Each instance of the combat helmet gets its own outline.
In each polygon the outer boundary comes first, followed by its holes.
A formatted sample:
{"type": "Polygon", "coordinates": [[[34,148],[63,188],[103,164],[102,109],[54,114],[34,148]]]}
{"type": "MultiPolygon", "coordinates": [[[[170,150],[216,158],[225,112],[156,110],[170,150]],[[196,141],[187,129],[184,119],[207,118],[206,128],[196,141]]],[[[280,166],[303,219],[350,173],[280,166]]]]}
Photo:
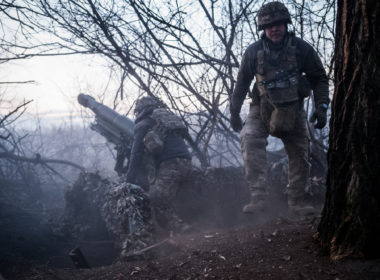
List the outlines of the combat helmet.
{"type": "Polygon", "coordinates": [[[258,12],[258,30],[262,30],[267,26],[276,23],[291,23],[291,19],[290,14],[288,10],[283,3],[277,1],[273,1],[263,5],[258,12]]]}
{"type": "Polygon", "coordinates": [[[140,98],[136,101],[134,112],[135,116],[137,116],[141,114],[143,112],[147,110],[154,109],[160,107],[162,107],[163,103],[157,98],[149,96],[145,96],[140,98]]]}

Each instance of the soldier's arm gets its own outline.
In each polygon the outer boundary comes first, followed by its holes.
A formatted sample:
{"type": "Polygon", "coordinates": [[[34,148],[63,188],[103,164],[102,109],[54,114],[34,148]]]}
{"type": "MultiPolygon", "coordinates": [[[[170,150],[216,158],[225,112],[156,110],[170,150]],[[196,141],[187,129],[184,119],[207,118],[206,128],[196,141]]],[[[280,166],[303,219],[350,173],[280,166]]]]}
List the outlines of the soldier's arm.
{"type": "Polygon", "coordinates": [[[230,98],[230,109],[231,113],[239,113],[242,105],[246,96],[254,76],[254,72],[253,67],[254,63],[254,59],[252,56],[252,51],[249,49],[247,49],[243,56],[240,67],[238,72],[237,81],[233,92],[230,98]]]}
{"type": "Polygon", "coordinates": [[[138,175],[138,170],[142,167],[145,150],[145,146],[144,145],[143,140],[146,134],[150,127],[148,126],[140,126],[134,131],[134,135],[132,147],[128,169],[126,177],[126,181],[130,183],[135,183],[136,185],[137,173],[138,175]]]}
{"type": "Polygon", "coordinates": [[[304,71],[305,72],[313,90],[315,105],[316,108],[321,104],[329,104],[329,98],[328,79],[324,68],[322,64],[321,60],[315,50],[311,46],[307,53],[305,58],[304,71]]]}

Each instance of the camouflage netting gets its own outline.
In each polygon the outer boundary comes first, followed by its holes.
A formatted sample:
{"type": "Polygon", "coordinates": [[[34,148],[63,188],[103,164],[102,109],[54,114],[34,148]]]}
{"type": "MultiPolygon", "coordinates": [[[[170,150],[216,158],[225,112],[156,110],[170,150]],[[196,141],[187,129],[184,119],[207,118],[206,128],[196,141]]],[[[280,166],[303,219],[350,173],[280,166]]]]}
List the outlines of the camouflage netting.
{"type": "MultiPolygon", "coordinates": [[[[65,198],[66,200],[63,231],[79,240],[113,240],[120,251],[122,256],[134,250],[142,249],[154,241],[149,200],[145,191],[138,186],[125,183],[122,176],[119,182],[110,182],[101,178],[98,174],[88,173],[81,173],[78,179],[71,189],[67,191],[65,198]]],[[[186,183],[180,187],[177,199],[177,211],[184,220],[192,223],[201,222],[213,225],[225,225],[237,222],[242,214],[240,210],[248,196],[248,192],[244,186],[244,180],[241,168],[212,168],[205,171],[194,169],[192,175],[186,183]]]]}
{"type": "Polygon", "coordinates": [[[124,256],[129,252],[141,249],[151,244],[153,240],[153,227],[149,202],[149,198],[142,188],[136,185],[123,182],[121,183],[115,183],[111,184],[106,195],[106,201],[103,205],[101,213],[107,228],[117,239],[119,244],[121,244],[121,255],[124,256]]]}
{"type": "MultiPolygon", "coordinates": [[[[102,179],[99,175],[90,173],[82,173],[76,183],[66,194],[65,229],[79,240],[87,239],[100,240],[112,240],[119,251],[122,257],[133,251],[141,249],[155,242],[148,197],[145,191],[138,186],[126,183],[122,176],[118,182],[112,182],[102,179]]],[[[249,194],[242,168],[232,167],[225,168],[209,168],[205,170],[194,168],[190,177],[187,182],[179,187],[179,191],[176,200],[176,209],[179,215],[186,222],[197,226],[234,226],[251,221],[253,217],[248,217],[242,213],[241,209],[249,199],[249,194]]],[[[276,209],[272,209],[272,215],[278,215],[285,212],[287,205],[285,192],[287,183],[287,161],[282,154],[270,159],[271,163],[268,167],[269,176],[268,185],[268,190],[270,194],[271,205],[276,205],[276,209]]],[[[324,197],[324,183],[322,178],[311,178],[310,198],[314,204],[322,205],[324,197]]]]}
{"type": "Polygon", "coordinates": [[[101,178],[98,174],[90,173],[80,173],[79,177],[70,190],[65,193],[65,210],[63,220],[63,231],[68,234],[79,240],[105,240],[110,239],[110,232],[107,230],[106,225],[101,213],[101,208],[106,202],[106,193],[108,192],[110,185],[109,181],[101,178]]]}
{"type": "Polygon", "coordinates": [[[81,173],[78,179],[71,189],[67,192],[65,197],[66,201],[63,231],[79,240],[114,240],[115,246],[121,250],[122,256],[128,251],[140,249],[147,246],[152,240],[152,228],[148,197],[142,189],[138,186],[121,182],[112,182],[102,179],[98,174],[88,173],[81,173]]]}
{"type": "Polygon", "coordinates": [[[205,224],[211,226],[232,226],[242,221],[243,215],[241,211],[243,206],[247,201],[249,194],[243,174],[243,169],[235,167],[226,167],[224,168],[208,168],[205,170],[194,168],[188,182],[180,187],[177,197],[177,211],[187,222],[205,224]]]}

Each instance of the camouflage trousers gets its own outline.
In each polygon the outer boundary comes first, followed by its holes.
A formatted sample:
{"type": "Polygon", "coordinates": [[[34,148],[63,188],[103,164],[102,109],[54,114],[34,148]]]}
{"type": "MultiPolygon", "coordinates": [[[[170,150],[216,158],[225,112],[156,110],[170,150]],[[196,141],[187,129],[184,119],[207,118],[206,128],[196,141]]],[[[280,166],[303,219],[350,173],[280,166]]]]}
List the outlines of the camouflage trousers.
{"type": "MultiPolygon", "coordinates": [[[[269,127],[270,115],[273,109],[269,103],[262,102],[260,106],[252,103],[250,109],[246,122],[240,134],[243,159],[244,161],[245,175],[248,182],[252,197],[259,196],[265,196],[267,191],[267,159],[266,154],[267,138],[269,135],[269,127]]],[[[308,181],[310,165],[308,160],[309,154],[309,140],[307,132],[306,119],[306,115],[304,111],[300,110],[296,119],[294,130],[290,133],[280,138],[283,142],[289,165],[288,176],[288,190],[287,188],[288,197],[297,198],[304,196],[308,181]]]]}
{"type": "Polygon", "coordinates": [[[179,188],[188,177],[191,171],[191,160],[184,158],[176,158],[168,160],[162,162],[159,167],[157,176],[154,184],[150,186],[149,194],[152,207],[152,212],[156,223],[160,229],[170,231],[178,231],[183,221],[177,216],[174,206],[174,201],[179,188]]]}

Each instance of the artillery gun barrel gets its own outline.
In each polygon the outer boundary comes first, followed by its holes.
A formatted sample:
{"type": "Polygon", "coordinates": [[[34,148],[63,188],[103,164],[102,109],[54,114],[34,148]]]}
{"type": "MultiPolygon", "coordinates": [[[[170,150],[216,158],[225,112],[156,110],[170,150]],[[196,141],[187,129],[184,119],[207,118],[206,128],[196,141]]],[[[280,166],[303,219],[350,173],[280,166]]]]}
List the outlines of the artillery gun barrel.
{"type": "Polygon", "coordinates": [[[133,135],[134,122],[126,116],[119,114],[108,107],[96,101],[92,96],[81,93],[78,96],[78,102],[83,106],[91,109],[95,113],[97,118],[104,120],[112,125],[118,129],[124,134],[128,137],[132,137],[133,135]]]}

